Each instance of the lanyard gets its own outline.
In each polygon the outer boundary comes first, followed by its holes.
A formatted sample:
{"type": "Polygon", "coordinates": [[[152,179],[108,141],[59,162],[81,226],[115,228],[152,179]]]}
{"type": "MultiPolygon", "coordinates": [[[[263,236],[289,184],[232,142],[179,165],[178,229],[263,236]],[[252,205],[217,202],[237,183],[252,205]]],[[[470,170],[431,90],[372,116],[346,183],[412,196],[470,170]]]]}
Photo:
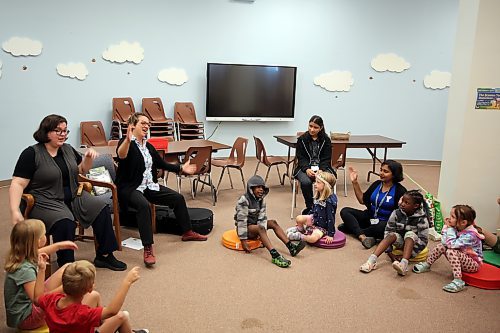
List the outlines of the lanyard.
{"type": "Polygon", "coordinates": [[[387,196],[392,189],[392,185],[391,187],[385,194],[383,198],[382,198],[380,202],[378,202],[379,195],[382,189],[382,184],[379,185],[381,186],[379,186],[375,200],[375,207],[374,218],[377,218],[377,215],[379,210],[387,196]]]}

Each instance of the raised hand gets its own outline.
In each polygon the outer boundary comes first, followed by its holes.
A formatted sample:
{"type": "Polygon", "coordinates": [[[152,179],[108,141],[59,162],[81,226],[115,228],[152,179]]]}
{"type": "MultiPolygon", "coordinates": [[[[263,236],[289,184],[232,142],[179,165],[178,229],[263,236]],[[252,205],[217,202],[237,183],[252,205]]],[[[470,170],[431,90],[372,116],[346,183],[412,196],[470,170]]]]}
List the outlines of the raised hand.
{"type": "Polygon", "coordinates": [[[45,253],[39,253],[38,258],[38,269],[41,270],[45,270],[47,265],[48,259],[49,261],[49,256],[45,253]]]}
{"type": "Polygon", "coordinates": [[[94,160],[99,154],[94,149],[90,148],[88,149],[87,150],[84,155],[84,158],[91,158],[89,159],[94,160]]]}
{"type": "Polygon", "coordinates": [[[197,167],[195,164],[191,164],[191,160],[189,158],[188,161],[182,165],[182,172],[185,174],[192,174],[196,171],[197,167]]]}
{"type": "Polygon", "coordinates": [[[357,182],[358,180],[358,174],[357,169],[356,171],[353,167],[349,167],[348,169],[350,173],[350,178],[353,183],[357,182]]]}

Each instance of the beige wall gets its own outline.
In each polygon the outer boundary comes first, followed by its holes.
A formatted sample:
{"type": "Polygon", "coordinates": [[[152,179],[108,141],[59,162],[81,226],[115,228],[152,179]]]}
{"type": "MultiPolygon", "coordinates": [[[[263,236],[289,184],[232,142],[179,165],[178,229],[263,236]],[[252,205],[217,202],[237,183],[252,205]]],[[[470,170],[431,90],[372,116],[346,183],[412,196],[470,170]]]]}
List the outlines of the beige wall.
{"type": "Polygon", "coordinates": [[[500,208],[496,201],[500,194],[500,110],[475,110],[476,88],[500,88],[500,67],[498,63],[500,56],[500,44],[498,34],[500,30],[500,0],[461,0],[450,92],[447,115],[439,191],[438,195],[446,212],[455,204],[464,203],[472,205],[477,211],[477,223],[493,231],[500,226],[500,208]]]}

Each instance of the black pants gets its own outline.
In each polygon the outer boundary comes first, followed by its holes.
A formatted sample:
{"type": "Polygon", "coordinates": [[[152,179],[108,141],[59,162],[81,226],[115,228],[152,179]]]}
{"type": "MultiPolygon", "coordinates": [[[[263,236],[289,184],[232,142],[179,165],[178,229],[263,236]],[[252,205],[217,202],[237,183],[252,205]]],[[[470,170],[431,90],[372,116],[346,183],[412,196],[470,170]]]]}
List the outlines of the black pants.
{"type": "MultiPolygon", "coordinates": [[[[96,252],[97,255],[104,255],[112,253],[118,249],[118,245],[113,228],[111,218],[109,206],[105,206],[101,211],[92,224],[93,232],[98,246],[96,252]]],[[[75,237],[76,225],[75,221],[68,219],[62,219],[55,223],[50,230],[54,243],[62,241],[74,241],[75,237]]],[[[66,263],[74,261],[74,250],[61,250],[57,252],[57,262],[60,267],[66,263]]]]}
{"type": "Polygon", "coordinates": [[[387,222],[385,221],[380,221],[378,224],[372,225],[370,221],[370,214],[368,210],[364,210],[364,211],[348,207],[344,207],[340,212],[341,219],[343,220],[346,232],[354,235],[358,237],[363,234],[368,237],[373,237],[377,239],[384,239],[384,233],[387,222]]]}
{"type": "Polygon", "coordinates": [[[167,206],[173,209],[174,213],[183,233],[184,233],[192,229],[191,221],[185,201],[184,196],[177,192],[171,189],[161,185],[159,191],[155,191],[147,189],[142,193],[137,190],[133,191],[129,200],[129,206],[136,211],[136,218],[142,243],[145,246],[154,244],[151,220],[151,213],[149,203],[167,206]]]}
{"type": "Polygon", "coordinates": [[[301,190],[302,194],[304,198],[306,208],[310,210],[312,208],[313,204],[313,190],[312,185],[314,180],[310,178],[307,174],[299,170],[297,176],[296,174],[296,179],[300,182],[301,190]]]}

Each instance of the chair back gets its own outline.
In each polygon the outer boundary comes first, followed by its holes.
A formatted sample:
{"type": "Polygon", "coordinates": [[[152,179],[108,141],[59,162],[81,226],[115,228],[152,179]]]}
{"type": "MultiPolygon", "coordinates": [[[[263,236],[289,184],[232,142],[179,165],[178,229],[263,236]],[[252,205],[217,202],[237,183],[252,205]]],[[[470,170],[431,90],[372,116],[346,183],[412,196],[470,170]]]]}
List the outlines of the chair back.
{"type": "Polygon", "coordinates": [[[334,169],[343,168],[345,167],[346,159],[346,157],[347,143],[339,143],[334,142],[332,145],[331,161],[331,165],[334,169]]]}
{"type": "Polygon", "coordinates": [[[187,151],[185,156],[185,160],[190,159],[190,164],[195,164],[197,168],[193,175],[201,175],[206,174],[211,172],[211,166],[212,146],[203,146],[201,147],[190,147],[187,151]]]}
{"type": "Polygon", "coordinates": [[[194,106],[192,102],[176,102],[174,105],[174,122],[189,123],[198,123],[194,106]]]}
{"type": "Polygon", "coordinates": [[[165,115],[164,108],[161,99],[158,97],[154,98],[143,98],[142,101],[142,112],[152,121],[166,121],[167,119],[165,115]]]}
{"type": "Polygon", "coordinates": [[[99,121],[85,121],[80,123],[81,140],[81,144],[89,147],[92,146],[104,146],[108,145],[104,129],[102,123],[99,121]]]}
{"type": "Polygon", "coordinates": [[[248,138],[238,137],[235,141],[231,150],[230,155],[228,159],[229,163],[235,166],[237,166],[241,168],[244,166],[247,146],[248,144],[248,138]]]}
{"type": "Polygon", "coordinates": [[[132,98],[128,97],[123,97],[121,98],[114,98],[112,99],[113,109],[112,119],[114,120],[118,120],[120,122],[125,123],[132,114],[135,113],[135,109],[134,104],[132,98]]]}
{"type": "Polygon", "coordinates": [[[111,154],[99,154],[94,160],[91,168],[95,168],[103,166],[107,169],[110,174],[112,180],[114,183],[116,176],[116,170],[115,163],[111,154]]]}
{"type": "Polygon", "coordinates": [[[256,156],[257,160],[264,164],[265,165],[266,165],[270,164],[267,158],[267,156],[265,148],[260,138],[254,136],[255,145],[256,151],[256,156]]]}

